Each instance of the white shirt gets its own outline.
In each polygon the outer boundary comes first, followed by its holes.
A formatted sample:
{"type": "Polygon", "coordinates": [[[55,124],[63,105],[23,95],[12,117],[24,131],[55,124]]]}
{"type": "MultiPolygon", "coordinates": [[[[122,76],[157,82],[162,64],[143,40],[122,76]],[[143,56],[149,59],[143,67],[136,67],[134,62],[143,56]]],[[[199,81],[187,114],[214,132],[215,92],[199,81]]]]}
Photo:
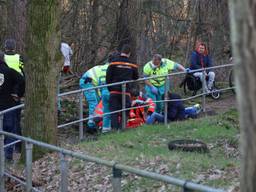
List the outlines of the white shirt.
{"type": "Polygon", "coordinates": [[[70,46],[66,43],[62,42],[61,45],[61,49],[60,49],[65,59],[64,62],[64,66],[70,66],[71,64],[70,60],[72,55],[73,55],[73,52],[70,46]]]}

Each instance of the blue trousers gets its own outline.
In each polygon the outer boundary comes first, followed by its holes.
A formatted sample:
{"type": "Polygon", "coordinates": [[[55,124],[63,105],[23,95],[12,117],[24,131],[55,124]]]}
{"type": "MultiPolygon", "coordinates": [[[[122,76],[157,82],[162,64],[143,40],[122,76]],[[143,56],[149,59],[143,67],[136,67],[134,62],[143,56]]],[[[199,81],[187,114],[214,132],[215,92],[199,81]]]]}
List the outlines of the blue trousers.
{"type": "MultiPolygon", "coordinates": [[[[12,111],[5,114],[4,113],[3,122],[3,129],[4,131],[16,134],[17,132],[17,113],[16,111],[12,111]]],[[[6,148],[5,149],[5,155],[6,159],[7,159],[11,160],[13,157],[13,153],[14,145],[13,145],[6,148]]],[[[6,145],[15,141],[15,139],[10,137],[5,137],[4,144],[6,145]]]]}
{"type": "MultiPolygon", "coordinates": [[[[193,106],[192,107],[188,107],[183,110],[185,111],[179,112],[175,109],[171,109],[176,112],[175,113],[173,117],[172,116],[170,120],[170,116],[166,116],[168,117],[168,121],[173,121],[180,120],[191,117],[196,117],[197,113],[197,109],[193,106]]],[[[164,115],[159,113],[154,112],[149,116],[148,116],[145,123],[150,125],[155,123],[156,122],[163,123],[164,121],[164,115]]]]}
{"type": "Polygon", "coordinates": [[[149,125],[156,123],[154,122],[158,122],[163,123],[164,121],[164,115],[163,115],[159,113],[153,112],[155,113],[153,113],[149,116],[148,116],[146,120],[146,124],[150,124],[149,125]]]}
{"type": "MultiPolygon", "coordinates": [[[[88,91],[84,91],[84,95],[88,103],[89,109],[89,117],[93,117],[94,113],[96,107],[99,102],[99,97],[97,93],[97,90],[90,90],[88,91]]],[[[93,87],[95,86],[91,83],[90,82],[84,83],[84,79],[80,79],[80,88],[84,89],[93,87]]],[[[88,121],[88,127],[90,128],[94,128],[95,126],[95,122],[94,124],[93,118],[88,121]]]]}
{"type": "MultiPolygon", "coordinates": [[[[146,92],[146,96],[150,98],[154,101],[159,101],[164,99],[165,89],[165,85],[159,87],[155,87],[158,89],[158,93],[157,95],[151,92],[151,91],[150,87],[146,85],[145,88],[146,92]]],[[[161,113],[163,109],[164,104],[160,102],[157,102],[156,105],[156,110],[154,110],[158,113],[161,113]]]]}
{"type": "MultiPolygon", "coordinates": [[[[110,112],[109,107],[109,102],[110,94],[107,88],[103,88],[101,91],[102,100],[103,104],[103,113],[106,114],[104,113],[108,113],[110,112]]],[[[111,128],[111,122],[110,115],[105,115],[103,117],[103,129],[106,128],[111,128]]]]}

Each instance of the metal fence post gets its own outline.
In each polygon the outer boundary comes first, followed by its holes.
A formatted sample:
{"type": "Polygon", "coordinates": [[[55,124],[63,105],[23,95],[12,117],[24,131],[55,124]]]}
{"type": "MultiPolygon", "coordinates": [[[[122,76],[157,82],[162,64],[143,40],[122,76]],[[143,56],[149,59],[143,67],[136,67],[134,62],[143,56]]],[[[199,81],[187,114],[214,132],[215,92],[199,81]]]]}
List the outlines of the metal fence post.
{"type": "MultiPolygon", "coordinates": [[[[169,76],[166,76],[165,81],[165,89],[164,100],[168,100],[169,83],[169,76]]],[[[168,111],[168,102],[165,101],[164,104],[164,123],[167,127],[168,121],[167,115],[168,111]]]]}
{"type": "Polygon", "coordinates": [[[32,190],[32,154],[33,144],[29,143],[30,142],[25,142],[26,158],[26,192],[31,192],[32,190]]]}
{"type": "MultiPolygon", "coordinates": [[[[83,91],[82,91],[79,96],[79,120],[82,120],[83,118],[83,91]]],[[[79,122],[79,138],[80,142],[82,140],[84,136],[83,127],[83,121],[79,122]]]]}
{"type": "Polygon", "coordinates": [[[126,83],[125,83],[123,84],[122,85],[122,129],[124,130],[126,127],[126,110],[125,112],[126,106],[126,83]]]}
{"type": "Polygon", "coordinates": [[[203,93],[202,98],[202,109],[204,113],[205,111],[206,97],[205,93],[206,95],[206,78],[205,71],[206,70],[202,71],[203,72],[202,77],[203,81],[202,82],[203,93]]]}
{"type": "Polygon", "coordinates": [[[122,189],[121,184],[122,171],[120,169],[116,169],[114,166],[112,171],[113,173],[112,183],[113,187],[113,192],[121,192],[121,187],[122,189]]]}
{"type": "Polygon", "coordinates": [[[67,161],[65,155],[66,154],[60,153],[60,172],[61,176],[60,187],[60,191],[63,192],[67,192],[68,190],[68,168],[67,161]]]}
{"type": "MultiPolygon", "coordinates": [[[[5,184],[4,175],[5,165],[5,161],[4,144],[4,136],[2,133],[0,136],[0,192],[4,192],[5,190],[5,184]]],[[[0,115],[0,131],[3,131],[3,115],[0,115]]]]}

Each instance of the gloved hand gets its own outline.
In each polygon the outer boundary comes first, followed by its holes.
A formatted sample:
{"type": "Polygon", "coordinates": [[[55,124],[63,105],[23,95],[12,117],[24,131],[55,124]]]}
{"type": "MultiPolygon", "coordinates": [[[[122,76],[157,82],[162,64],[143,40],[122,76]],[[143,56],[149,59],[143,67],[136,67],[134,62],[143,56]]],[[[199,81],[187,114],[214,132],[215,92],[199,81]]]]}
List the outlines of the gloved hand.
{"type": "Polygon", "coordinates": [[[150,88],[151,92],[156,95],[158,95],[158,89],[154,86],[152,85],[150,88]]]}
{"type": "Polygon", "coordinates": [[[186,68],[186,73],[190,73],[191,71],[191,69],[190,68],[186,68]]]}
{"type": "Polygon", "coordinates": [[[147,114],[148,117],[152,115],[153,112],[152,111],[148,111],[147,114]]]}
{"type": "Polygon", "coordinates": [[[16,94],[11,94],[11,95],[15,102],[16,100],[16,102],[20,101],[20,99],[18,95],[16,94]]]}
{"type": "Polygon", "coordinates": [[[137,99],[132,101],[132,106],[139,105],[144,105],[144,101],[137,99]]]}

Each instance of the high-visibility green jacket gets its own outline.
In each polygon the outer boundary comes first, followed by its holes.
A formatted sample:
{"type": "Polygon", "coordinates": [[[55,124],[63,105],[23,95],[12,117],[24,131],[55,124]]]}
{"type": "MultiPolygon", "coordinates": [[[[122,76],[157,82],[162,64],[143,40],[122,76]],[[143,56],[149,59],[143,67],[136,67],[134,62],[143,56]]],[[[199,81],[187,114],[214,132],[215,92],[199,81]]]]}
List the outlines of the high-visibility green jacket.
{"type": "Polygon", "coordinates": [[[7,65],[11,68],[15,70],[21,74],[24,74],[22,73],[23,67],[23,62],[20,61],[20,55],[18,54],[11,55],[5,54],[4,58],[7,65]]]}
{"type": "Polygon", "coordinates": [[[92,84],[96,86],[101,85],[106,83],[106,72],[109,65],[108,63],[104,65],[99,65],[94,67],[90,69],[86,72],[86,76],[92,79],[92,84]]]}
{"type": "MultiPolygon", "coordinates": [[[[178,68],[178,64],[175,62],[171,60],[164,58],[163,57],[160,67],[155,68],[151,60],[150,62],[149,62],[144,66],[143,71],[145,77],[157,76],[162,75],[166,75],[168,74],[172,71],[177,69],[178,68]]],[[[158,77],[160,78],[151,79],[149,80],[152,85],[158,87],[163,86],[165,83],[165,77],[158,77]]]]}

